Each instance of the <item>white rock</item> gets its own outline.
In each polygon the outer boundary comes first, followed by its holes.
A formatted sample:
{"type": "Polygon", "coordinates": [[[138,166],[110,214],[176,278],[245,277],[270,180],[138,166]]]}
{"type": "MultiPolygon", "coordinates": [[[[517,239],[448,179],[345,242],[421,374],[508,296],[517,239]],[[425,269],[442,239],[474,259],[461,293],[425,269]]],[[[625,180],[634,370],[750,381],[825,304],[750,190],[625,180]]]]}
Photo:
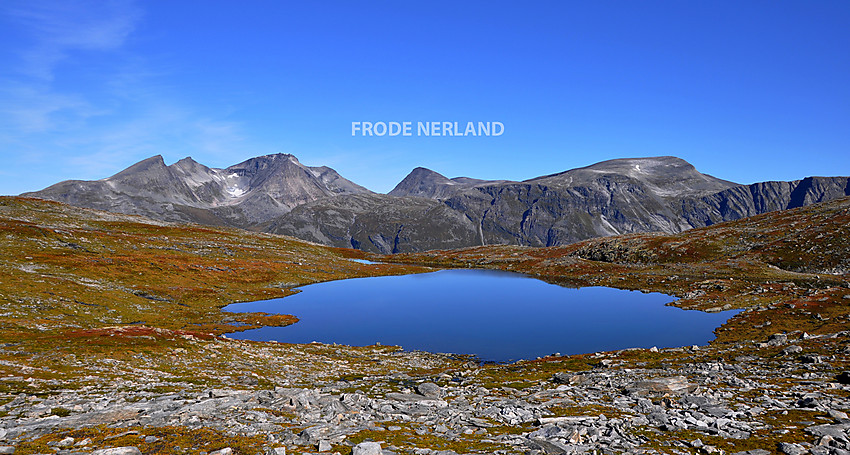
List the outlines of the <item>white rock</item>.
{"type": "Polygon", "coordinates": [[[376,442],[363,442],[356,445],[353,450],[352,455],[382,455],[382,450],[380,444],[376,442]]]}
{"type": "Polygon", "coordinates": [[[96,450],[91,453],[91,455],[141,455],[141,451],[137,447],[131,446],[124,447],[120,447],[104,449],[96,450]]]}

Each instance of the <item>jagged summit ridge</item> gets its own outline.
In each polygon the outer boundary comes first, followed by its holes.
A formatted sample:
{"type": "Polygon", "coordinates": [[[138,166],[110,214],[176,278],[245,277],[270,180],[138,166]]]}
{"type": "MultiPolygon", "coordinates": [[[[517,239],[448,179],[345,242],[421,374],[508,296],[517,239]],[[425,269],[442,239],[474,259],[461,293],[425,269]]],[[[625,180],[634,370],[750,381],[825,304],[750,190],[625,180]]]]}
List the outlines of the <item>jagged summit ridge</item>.
{"type": "Polygon", "coordinates": [[[146,216],[161,220],[244,227],[254,226],[286,213],[294,207],[316,199],[342,194],[371,193],[370,191],[344,178],[331,168],[304,166],[291,154],[275,154],[252,158],[224,169],[210,168],[189,157],[184,158],[171,165],[166,165],[160,154],[134,164],[110,177],[95,181],[64,181],[37,192],[24,194],[85,207],[146,216]]]}

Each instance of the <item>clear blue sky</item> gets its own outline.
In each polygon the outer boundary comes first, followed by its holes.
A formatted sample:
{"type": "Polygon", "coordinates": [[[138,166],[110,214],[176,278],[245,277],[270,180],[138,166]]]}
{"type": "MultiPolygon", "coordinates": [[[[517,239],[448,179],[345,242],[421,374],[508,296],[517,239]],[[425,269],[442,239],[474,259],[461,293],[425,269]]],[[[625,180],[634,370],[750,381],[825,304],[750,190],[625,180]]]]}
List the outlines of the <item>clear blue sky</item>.
{"type": "Polygon", "coordinates": [[[307,165],[329,165],[348,178],[378,192],[387,192],[415,166],[425,166],[446,175],[520,180],[622,157],[673,155],[686,159],[703,172],[742,183],[801,178],[810,175],[850,175],[850,3],[846,1],[651,1],[457,2],[103,1],[3,0],[0,11],[0,195],[36,190],[64,179],[102,179],[146,157],[162,154],[168,165],[188,155],[212,167],[224,167],[264,153],[292,153],[307,165]],[[351,137],[352,121],[500,121],[506,126],[500,137],[351,137]]]}

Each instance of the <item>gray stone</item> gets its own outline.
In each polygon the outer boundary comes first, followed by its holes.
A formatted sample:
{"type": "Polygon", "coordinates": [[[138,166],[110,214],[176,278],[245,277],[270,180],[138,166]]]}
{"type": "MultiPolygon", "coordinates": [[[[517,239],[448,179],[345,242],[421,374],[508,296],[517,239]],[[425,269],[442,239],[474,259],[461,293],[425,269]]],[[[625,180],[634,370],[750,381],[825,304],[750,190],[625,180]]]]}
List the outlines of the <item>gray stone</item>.
{"type": "Polygon", "coordinates": [[[265,455],[286,455],[286,448],[284,447],[276,447],[274,448],[270,448],[266,450],[265,455]]]}
{"type": "Polygon", "coordinates": [[[137,447],[131,446],[127,446],[123,447],[119,447],[104,449],[96,450],[91,453],[91,455],[141,455],[141,451],[137,447]]]}
{"type": "Polygon", "coordinates": [[[837,420],[846,420],[848,419],[848,415],[844,412],[838,410],[832,409],[831,408],[828,412],[829,416],[837,420]]]}
{"type": "Polygon", "coordinates": [[[570,379],[571,379],[573,375],[568,373],[559,372],[554,374],[551,380],[555,383],[558,384],[570,384],[570,379]]]}
{"type": "Polygon", "coordinates": [[[850,424],[846,423],[840,423],[842,424],[823,425],[819,425],[806,428],[806,431],[816,436],[830,436],[836,439],[844,439],[846,431],[850,430],[850,424]]]}
{"type": "Polygon", "coordinates": [[[767,341],[769,345],[774,346],[778,346],[787,343],[787,335],[779,333],[777,333],[769,336],[767,341]]]}
{"type": "Polygon", "coordinates": [[[382,450],[380,444],[376,442],[362,442],[353,447],[352,455],[382,455],[382,450]]]}
{"type": "Polygon", "coordinates": [[[529,439],[529,443],[531,446],[543,451],[547,455],[556,455],[567,454],[569,450],[567,446],[556,441],[552,440],[547,440],[536,438],[532,438],[534,439],[529,439]]]}
{"type": "Polygon", "coordinates": [[[684,376],[673,376],[675,377],[661,378],[635,382],[626,387],[626,391],[630,394],[640,395],[641,394],[679,394],[692,392],[696,390],[697,386],[688,382],[684,376]]]}
{"type": "Polygon", "coordinates": [[[805,448],[799,444],[793,443],[781,442],[778,447],[779,451],[787,455],[801,455],[806,452],[805,448]]]}
{"type": "Polygon", "coordinates": [[[332,447],[329,441],[325,440],[320,440],[318,444],[317,445],[317,450],[320,452],[326,452],[330,451],[332,447]]]}
{"type": "Polygon", "coordinates": [[[431,398],[438,399],[443,396],[443,391],[440,387],[433,383],[429,382],[425,382],[416,386],[416,392],[426,397],[431,398]]]}
{"type": "Polygon", "coordinates": [[[209,453],[209,455],[233,455],[233,451],[230,447],[226,447],[209,453]]]}
{"type": "Polygon", "coordinates": [[[771,452],[767,450],[761,449],[755,449],[753,450],[737,452],[731,455],[771,455],[771,452]]]}
{"type": "Polygon", "coordinates": [[[0,455],[10,455],[14,453],[15,451],[15,447],[13,446],[0,446],[0,455]]]}
{"type": "Polygon", "coordinates": [[[802,352],[802,347],[795,345],[794,345],[784,348],[781,352],[782,355],[787,355],[796,354],[802,352]]]}
{"type": "Polygon", "coordinates": [[[437,400],[431,397],[427,397],[419,394],[393,393],[395,392],[386,394],[387,398],[398,401],[412,402],[425,401],[429,401],[433,402],[437,400]]]}

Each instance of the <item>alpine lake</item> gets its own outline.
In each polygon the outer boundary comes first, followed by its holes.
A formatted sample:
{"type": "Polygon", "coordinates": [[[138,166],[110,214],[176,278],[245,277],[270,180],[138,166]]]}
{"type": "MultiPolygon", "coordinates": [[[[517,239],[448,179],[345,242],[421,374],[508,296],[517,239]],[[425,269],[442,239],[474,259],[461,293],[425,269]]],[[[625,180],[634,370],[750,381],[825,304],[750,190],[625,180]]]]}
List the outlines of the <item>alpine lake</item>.
{"type": "Polygon", "coordinates": [[[290,343],[320,342],[359,346],[377,344],[401,346],[405,349],[473,355],[482,362],[509,362],[555,354],[567,355],[632,348],[673,347],[705,344],[714,338],[713,331],[739,311],[735,310],[713,313],[684,310],[668,305],[676,299],[668,295],[601,287],[569,288],[551,284],[516,273],[465,269],[456,269],[420,274],[349,279],[303,286],[297,294],[278,299],[232,304],[225,307],[224,311],[293,314],[300,321],[287,327],[265,327],[228,335],[236,339],[290,343]]]}

